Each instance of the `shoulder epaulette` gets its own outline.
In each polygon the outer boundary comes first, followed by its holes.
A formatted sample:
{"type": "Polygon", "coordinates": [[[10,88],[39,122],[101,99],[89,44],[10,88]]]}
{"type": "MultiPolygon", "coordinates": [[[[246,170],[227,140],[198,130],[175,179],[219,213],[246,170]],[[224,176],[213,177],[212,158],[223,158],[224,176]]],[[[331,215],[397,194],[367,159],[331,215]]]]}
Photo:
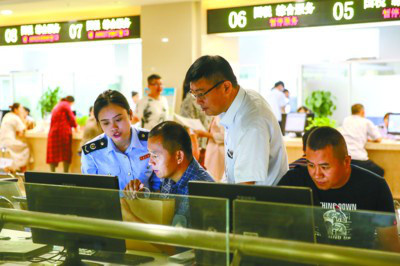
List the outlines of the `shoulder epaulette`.
{"type": "Polygon", "coordinates": [[[147,141],[148,140],[148,136],[149,132],[145,131],[138,131],[138,136],[139,140],[143,141],[147,141]]]}
{"type": "Polygon", "coordinates": [[[82,150],[83,150],[85,155],[86,155],[94,151],[102,149],[106,147],[107,147],[107,138],[105,137],[98,140],[94,141],[90,143],[88,143],[82,146],[82,150]]]}

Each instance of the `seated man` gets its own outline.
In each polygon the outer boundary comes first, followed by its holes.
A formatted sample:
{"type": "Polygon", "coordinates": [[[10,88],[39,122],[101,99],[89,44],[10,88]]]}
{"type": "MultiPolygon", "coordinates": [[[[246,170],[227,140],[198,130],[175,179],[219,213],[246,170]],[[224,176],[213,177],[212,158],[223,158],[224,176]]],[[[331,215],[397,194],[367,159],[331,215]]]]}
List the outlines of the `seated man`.
{"type": "MultiPolygon", "coordinates": [[[[150,159],[149,163],[157,176],[162,179],[161,193],[168,194],[188,195],[188,181],[204,181],[215,182],[206,170],[202,168],[192,154],[192,150],[191,141],[189,135],[183,126],[175,122],[170,121],[166,121],[157,125],[150,131],[148,141],[148,147],[150,159]]],[[[177,204],[175,214],[186,216],[187,208],[187,200],[183,198],[182,199],[176,198],[177,204]]],[[[143,186],[139,180],[132,180],[125,189],[129,191],[139,191],[143,186]]]]}
{"type": "Polygon", "coordinates": [[[381,140],[381,135],[378,128],[369,120],[365,116],[365,110],[363,104],[354,104],[351,108],[352,115],[345,118],[342,125],[339,130],[342,134],[346,142],[348,151],[352,159],[351,163],[371,171],[383,177],[384,175],[384,170],[379,166],[368,158],[368,154],[365,148],[367,141],[380,142],[381,140]]]}
{"type": "Polygon", "coordinates": [[[288,171],[277,185],[309,187],[313,190],[314,205],[322,207],[322,214],[319,210],[315,214],[317,241],[323,243],[370,248],[374,247],[375,228],[382,249],[400,251],[397,233],[396,221],[394,213],[393,199],[388,186],[383,178],[369,171],[351,164],[351,158],[348,154],[345,140],[337,130],[329,127],[321,127],[312,131],[307,141],[306,151],[307,167],[298,167],[288,171]],[[387,215],[376,215],[351,212],[358,210],[388,212],[387,215]],[[337,218],[332,218],[333,214],[337,218]]]}

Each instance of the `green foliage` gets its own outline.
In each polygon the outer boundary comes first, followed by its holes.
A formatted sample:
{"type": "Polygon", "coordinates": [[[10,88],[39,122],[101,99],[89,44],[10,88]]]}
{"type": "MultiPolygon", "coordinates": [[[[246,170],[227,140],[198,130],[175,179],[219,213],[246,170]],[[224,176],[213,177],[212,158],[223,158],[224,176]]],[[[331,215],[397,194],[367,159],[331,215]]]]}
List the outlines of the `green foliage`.
{"type": "Polygon", "coordinates": [[[311,95],[306,98],[306,105],[315,115],[315,117],[328,117],[332,115],[334,110],[336,110],[336,106],[333,102],[332,98],[334,98],[330,92],[324,91],[313,91],[311,95]]]}
{"type": "Polygon", "coordinates": [[[57,87],[53,90],[49,88],[48,89],[41,97],[39,101],[39,106],[41,113],[42,118],[44,118],[45,115],[51,113],[52,110],[59,100],[60,87],[57,87]]]}
{"type": "Polygon", "coordinates": [[[315,116],[313,119],[309,118],[309,123],[306,129],[307,130],[313,127],[320,127],[324,126],[335,127],[336,125],[336,121],[329,118],[333,113],[334,110],[336,110],[336,106],[333,101],[334,97],[330,92],[324,91],[313,91],[311,95],[306,98],[306,106],[313,112],[315,116]]]}
{"type": "Polygon", "coordinates": [[[336,121],[327,117],[315,117],[314,119],[310,118],[308,118],[308,122],[309,121],[307,128],[306,126],[306,130],[308,130],[314,127],[318,127],[327,126],[335,128],[336,126],[336,121]]]}
{"type": "Polygon", "coordinates": [[[82,127],[85,126],[87,121],[89,117],[87,116],[83,116],[76,119],[78,125],[82,127]]]}

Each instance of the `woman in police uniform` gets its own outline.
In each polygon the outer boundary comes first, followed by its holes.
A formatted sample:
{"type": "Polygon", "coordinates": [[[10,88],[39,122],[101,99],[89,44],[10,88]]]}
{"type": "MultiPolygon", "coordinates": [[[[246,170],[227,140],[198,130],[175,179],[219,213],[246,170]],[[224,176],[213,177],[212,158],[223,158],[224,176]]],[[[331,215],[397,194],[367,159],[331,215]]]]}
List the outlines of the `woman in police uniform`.
{"type": "Polygon", "coordinates": [[[124,189],[130,180],[138,179],[147,187],[154,192],[160,190],[161,181],[153,172],[149,164],[149,154],[147,146],[148,131],[131,126],[130,121],[132,117],[132,112],[126,99],[120,92],[112,90],[107,90],[98,96],[94,104],[94,115],[104,132],[86,144],[82,146],[82,156],[81,161],[83,174],[98,174],[118,176],[120,189],[124,189]]]}

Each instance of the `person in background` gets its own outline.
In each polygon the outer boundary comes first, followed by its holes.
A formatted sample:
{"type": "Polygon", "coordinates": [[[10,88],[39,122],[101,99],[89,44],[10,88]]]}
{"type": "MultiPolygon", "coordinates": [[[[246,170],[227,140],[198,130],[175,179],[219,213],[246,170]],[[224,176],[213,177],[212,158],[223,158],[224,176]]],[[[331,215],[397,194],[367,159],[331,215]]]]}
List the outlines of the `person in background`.
{"type": "Polygon", "coordinates": [[[97,124],[96,118],[94,116],[93,106],[92,105],[89,109],[89,116],[83,129],[83,134],[81,142],[81,147],[85,144],[90,140],[103,133],[103,131],[100,126],[98,122],[97,124]]]}
{"type": "Polygon", "coordinates": [[[297,109],[297,113],[304,113],[309,114],[312,112],[305,106],[301,106],[297,109]]]}
{"type": "Polygon", "coordinates": [[[220,123],[225,127],[225,173],[229,183],[234,183],[268,185],[275,185],[288,170],[287,155],[279,125],[270,107],[260,94],[252,90],[245,90],[240,87],[229,63],[220,56],[211,56],[207,55],[199,58],[192,64],[187,72],[185,80],[190,83],[191,93],[206,114],[211,116],[220,115],[220,123]]]}
{"type": "Polygon", "coordinates": [[[285,89],[284,88],[283,92],[285,96],[286,105],[285,105],[284,109],[284,113],[286,113],[286,114],[291,112],[290,99],[290,94],[289,90],[285,89]]]}
{"type": "Polygon", "coordinates": [[[391,134],[388,134],[389,116],[392,113],[386,113],[384,116],[384,123],[381,125],[379,127],[380,132],[382,137],[386,139],[396,139],[396,136],[391,134]]]}
{"type": "Polygon", "coordinates": [[[308,187],[312,189],[314,205],[322,207],[313,211],[316,225],[315,230],[318,242],[322,243],[367,248],[375,248],[376,241],[375,232],[381,249],[400,252],[399,242],[392,194],[385,180],[372,172],[351,164],[351,158],[348,154],[345,140],[338,130],[330,127],[320,127],[313,130],[308,137],[306,148],[307,167],[300,166],[288,171],[278,184],[282,186],[308,187]],[[363,210],[377,212],[387,212],[386,216],[373,213],[367,215],[356,210],[363,210]]]}
{"type": "Polygon", "coordinates": [[[183,88],[183,95],[182,102],[180,110],[180,115],[184,116],[185,117],[195,119],[199,119],[203,125],[205,129],[209,128],[212,118],[208,116],[202,111],[200,106],[196,103],[196,98],[193,97],[190,93],[190,83],[184,81],[183,88]]]}
{"type": "Polygon", "coordinates": [[[367,141],[380,142],[381,140],[381,136],[378,128],[369,120],[365,118],[365,110],[363,104],[354,104],[351,108],[352,115],[345,118],[342,125],[339,130],[345,138],[349,153],[352,159],[351,163],[357,165],[373,172],[383,177],[384,175],[384,170],[368,158],[368,154],[365,148],[367,141]]]}
{"type": "Polygon", "coordinates": [[[29,162],[30,156],[30,151],[28,146],[24,138],[27,125],[22,121],[24,121],[23,117],[25,113],[22,105],[18,103],[15,103],[10,107],[11,111],[4,115],[1,122],[0,131],[0,148],[6,148],[10,155],[13,162],[12,167],[11,165],[10,170],[26,171],[29,162]]]}
{"type": "Polygon", "coordinates": [[[117,91],[113,90],[107,90],[100,94],[97,98],[94,104],[94,116],[96,120],[100,125],[104,133],[91,140],[82,147],[81,168],[82,173],[87,174],[97,174],[118,176],[119,184],[119,189],[124,189],[131,180],[137,179],[152,191],[159,191],[161,183],[160,179],[156,177],[150,167],[149,162],[150,155],[147,148],[148,131],[143,129],[138,129],[130,123],[132,111],[127,100],[124,95],[117,91]]]}
{"type": "MultiPolygon", "coordinates": [[[[195,119],[199,119],[205,128],[208,129],[212,118],[208,116],[201,110],[200,106],[196,104],[196,100],[190,93],[190,83],[183,81],[183,99],[180,110],[180,115],[188,118],[195,119]]],[[[189,134],[192,140],[193,153],[195,157],[200,163],[202,165],[204,165],[205,156],[205,152],[207,144],[207,139],[205,136],[196,134],[197,133],[189,129],[189,134]]]]}
{"type": "Polygon", "coordinates": [[[135,114],[141,121],[141,127],[150,130],[156,125],[161,122],[165,121],[168,117],[168,104],[167,99],[163,96],[161,96],[163,89],[162,81],[160,76],[156,74],[151,74],[147,79],[149,91],[148,95],[143,97],[138,103],[135,114]]]}
{"type": "Polygon", "coordinates": [[[135,108],[138,103],[140,99],[139,100],[139,96],[138,92],[134,91],[132,91],[131,94],[132,99],[133,103],[135,106],[135,108]]]}
{"type": "MultiPolygon", "coordinates": [[[[166,121],[157,125],[150,131],[148,141],[148,148],[150,156],[150,165],[157,176],[162,179],[161,192],[164,196],[172,194],[177,195],[189,195],[188,186],[189,181],[200,181],[215,182],[204,168],[202,168],[192,154],[192,149],[190,137],[185,128],[181,125],[172,121],[166,121]]],[[[173,225],[178,223],[185,228],[188,222],[187,218],[188,214],[188,202],[187,198],[176,198],[177,202],[173,225]]],[[[125,190],[133,192],[143,190],[143,184],[138,180],[131,180],[125,190]]],[[[126,205],[123,201],[123,210],[129,209],[126,205]]]]}
{"type": "Polygon", "coordinates": [[[196,130],[195,132],[198,136],[207,138],[208,140],[205,152],[204,167],[210,172],[216,182],[221,182],[222,180],[225,169],[224,168],[225,164],[224,157],[225,152],[224,143],[224,127],[220,123],[220,119],[218,116],[214,116],[212,121],[210,125],[209,131],[202,131],[196,130]]]}
{"type": "Polygon", "coordinates": [[[27,127],[27,130],[33,129],[35,126],[35,122],[33,118],[33,117],[30,116],[30,109],[27,107],[23,106],[23,116],[22,114],[23,120],[24,120],[27,127]]]}
{"type": "Polygon", "coordinates": [[[69,168],[72,158],[72,128],[77,128],[76,119],[71,109],[71,107],[75,101],[74,96],[68,96],[62,99],[53,109],[51,113],[51,118],[50,129],[48,134],[47,145],[47,149],[46,160],[47,164],[50,164],[50,171],[55,172],[59,162],[63,162],[63,170],[66,174],[69,170],[69,168]]]}
{"type": "Polygon", "coordinates": [[[302,142],[303,156],[295,161],[289,164],[289,169],[292,169],[301,166],[307,166],[306,151],[306,146],[308,138],[311,132],[317,128],[319,127],[313,127],[306,131],[305,131],[302,137],[302,142]]]}
{"type": "Polygon", "coordinates": [[[284,88],[284,83],[281,81],[277,81],[271,91],[267,97],[267,100],[271,107],[272,111],[279,123],[280,124],[281,124],[282,118],[282,113],[285,113],[285,107],[287,103],[287,101],[284,92],[283,94],[284,88]]]}
{"type": "MultiPolygon", "coordinates": [[[[133,113],[135,113],[137,106],[138,103],[140,99],[139,96],[138,92],[134,91],[132,91],[131,94],[132,101],[133,103],[132,107],[133,113]]],[[[131,124],[135,124],[141,120],[136,115],[132,115],[131,124]]]]}

